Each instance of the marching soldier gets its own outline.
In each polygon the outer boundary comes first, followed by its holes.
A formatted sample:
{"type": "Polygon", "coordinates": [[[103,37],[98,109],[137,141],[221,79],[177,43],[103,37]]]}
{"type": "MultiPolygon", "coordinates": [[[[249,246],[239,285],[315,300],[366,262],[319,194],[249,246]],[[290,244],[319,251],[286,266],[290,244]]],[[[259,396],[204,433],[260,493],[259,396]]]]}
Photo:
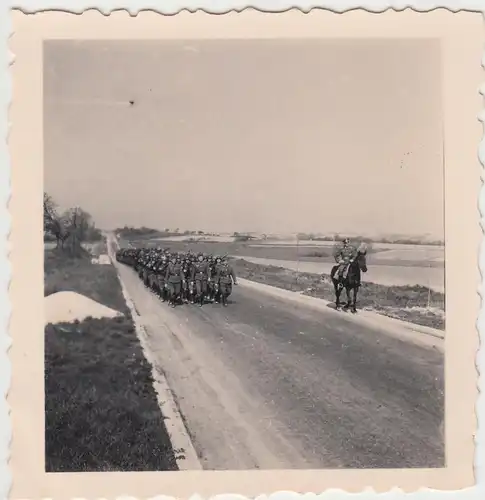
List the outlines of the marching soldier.
{"type": "Polygon", "coordinates": [[[192,267],[191,280],[192,283],[195,283],[196,294],[196,298],[199,303],[200,308],[204,304],[204,300],[207,293],[208,269],[208,264],[205,259],[203,254],[198,254],[197,260],[192,267]]]}
{"type": "Polygon", "coordinates": [[[210,268],[210,273],[209,277],[211,285],[211,291],[210,298],[211,302],[219,303],[220,293],[220,286],[218,276],[218,266],[221,262],[221,258],[218,256],[213,258],[212,264],[210,268]]]}
{"type": "Polygon", "coordinates": [[[195,284],[192,277],[193,269],[194,266],[197,261],[197,259],[195,255],[191,253],[190,252],[189,261],[189,269],[188,282],[188,286],[190,301],[191,304],[194,304],[194,299],[196,294],[195,285],[195,284]]]}
{"type": "Polygon", "coordinates": [[[210,302],[214,302],[217,289],[216,283],[215,276],[216,272],[215,269],[216,263],[214,258],[211,254],[208,259],[208,299],[210,302]]]}
{"type": "Polygon", "coordinates": [[[175,307],[175,302],[180,297],[181,289],[181,285],[184,280],[182,266],[176,255],[173,255],[167,269],[165,278],[168,285],[169,293],[169,303],[171,307],[175,307]]]}
{"type": "Polygon", "coordinates": [[[217,267],[217,280],[219,284],[221,300],[224,307],[227,306],[227,298],[231,295],[232,291],[232,284],[237,285],[237,279],[233,267],[227,262],[226,258],[222,258],[220,262],[217,267]]]}
{"type": "MultiPolygon", "coordinates": [[[[188,303],[191,298],[191,291],[189,286],[191,275],[189,256],[185,256],[182,261],[182,273],[184,278],[182,282],[182,296],[184,303],[188,303]]],[[[190,301],[193,303],[193,300],[190,301]]]]}
{"type": "Polygon", "coordinates": [[[166,302],[168,293],[167,287],[168,287],[166,279],[165,280],[168,266],[168,261],[167,257],[165,253],[163,253],[160,261],[158,273],[158,284],[160,292],[160,295],[162,302],[166,302]]]}

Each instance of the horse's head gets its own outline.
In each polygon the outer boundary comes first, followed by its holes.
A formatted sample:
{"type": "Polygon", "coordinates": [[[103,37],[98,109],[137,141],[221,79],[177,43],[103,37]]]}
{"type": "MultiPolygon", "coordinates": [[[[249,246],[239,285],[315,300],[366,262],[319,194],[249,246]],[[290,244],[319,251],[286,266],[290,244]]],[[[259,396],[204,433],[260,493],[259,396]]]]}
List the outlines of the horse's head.
{"type": "Polygon", "coordinates": [[[367,252],[367,248],[365,244],[364,243],[359,246],[359,247],[357,251],[357,256],[356,261],[359,267],[362,272],[367,272],[366,258],[367,252]]]}

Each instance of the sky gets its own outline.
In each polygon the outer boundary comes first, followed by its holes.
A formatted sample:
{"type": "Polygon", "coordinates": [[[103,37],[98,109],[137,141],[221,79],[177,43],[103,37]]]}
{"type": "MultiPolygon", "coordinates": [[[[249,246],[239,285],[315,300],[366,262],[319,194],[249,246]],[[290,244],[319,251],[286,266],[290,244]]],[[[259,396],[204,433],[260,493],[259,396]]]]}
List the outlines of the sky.
{"type": "Polygon", "coordinates": [[[107,229],[126,225],[211,231],[316,232],[423,235],[443,239],[443,181],[440,59],[439,44],[431,40],[318,40],[247,40],[47,41],[44,46],[44,187],[62,207],[79,205],[92,214],[98,226],[107,229]]]}

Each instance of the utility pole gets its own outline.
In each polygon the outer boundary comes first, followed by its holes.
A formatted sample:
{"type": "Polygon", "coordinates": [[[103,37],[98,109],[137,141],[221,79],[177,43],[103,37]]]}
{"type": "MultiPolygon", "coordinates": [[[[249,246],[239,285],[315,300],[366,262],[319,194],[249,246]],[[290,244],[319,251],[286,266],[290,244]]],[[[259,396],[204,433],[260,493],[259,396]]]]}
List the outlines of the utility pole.
{"type": "Polygon", "coordinates": [[[431,264],[429,261],[429,265],[428,284],[428,294],[427,303],[427,307],[428,311],[430,309],[431,297],[431,282],[430,284],[431,278],[431,264]]]}
{"type": "Polygon", "coordinates": [[[296,278],[296,282],[295,284],[298,292],[298,285],[299,267],[299,236],[298,232],[296,236],[297,240],[297,245],[296,249],[297,255],[297,261],[296,278]]]}

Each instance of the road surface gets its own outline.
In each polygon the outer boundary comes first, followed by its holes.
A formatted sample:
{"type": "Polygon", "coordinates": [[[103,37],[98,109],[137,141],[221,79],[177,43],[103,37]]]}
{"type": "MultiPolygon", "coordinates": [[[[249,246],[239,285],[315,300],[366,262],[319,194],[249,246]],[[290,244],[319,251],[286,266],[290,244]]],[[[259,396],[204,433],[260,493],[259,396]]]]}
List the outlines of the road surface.
{"type": "Polygon", "coordinates": [[[312,468],[364,468],[441,467],[445,458],[440,427],[443,410],[443,354],[437,350],[417,346],[347,321],[334,313],[328,314],[240,286],[234,288],[232,302],[227,308],[217,305],[168,307],[145,288],[133,270],[117,263],[120,275],[141,317],[147,333],[149,349],[155,360],[155,368],[164,374],[173,393],[204,469],[214,470],[312,468]]]}

